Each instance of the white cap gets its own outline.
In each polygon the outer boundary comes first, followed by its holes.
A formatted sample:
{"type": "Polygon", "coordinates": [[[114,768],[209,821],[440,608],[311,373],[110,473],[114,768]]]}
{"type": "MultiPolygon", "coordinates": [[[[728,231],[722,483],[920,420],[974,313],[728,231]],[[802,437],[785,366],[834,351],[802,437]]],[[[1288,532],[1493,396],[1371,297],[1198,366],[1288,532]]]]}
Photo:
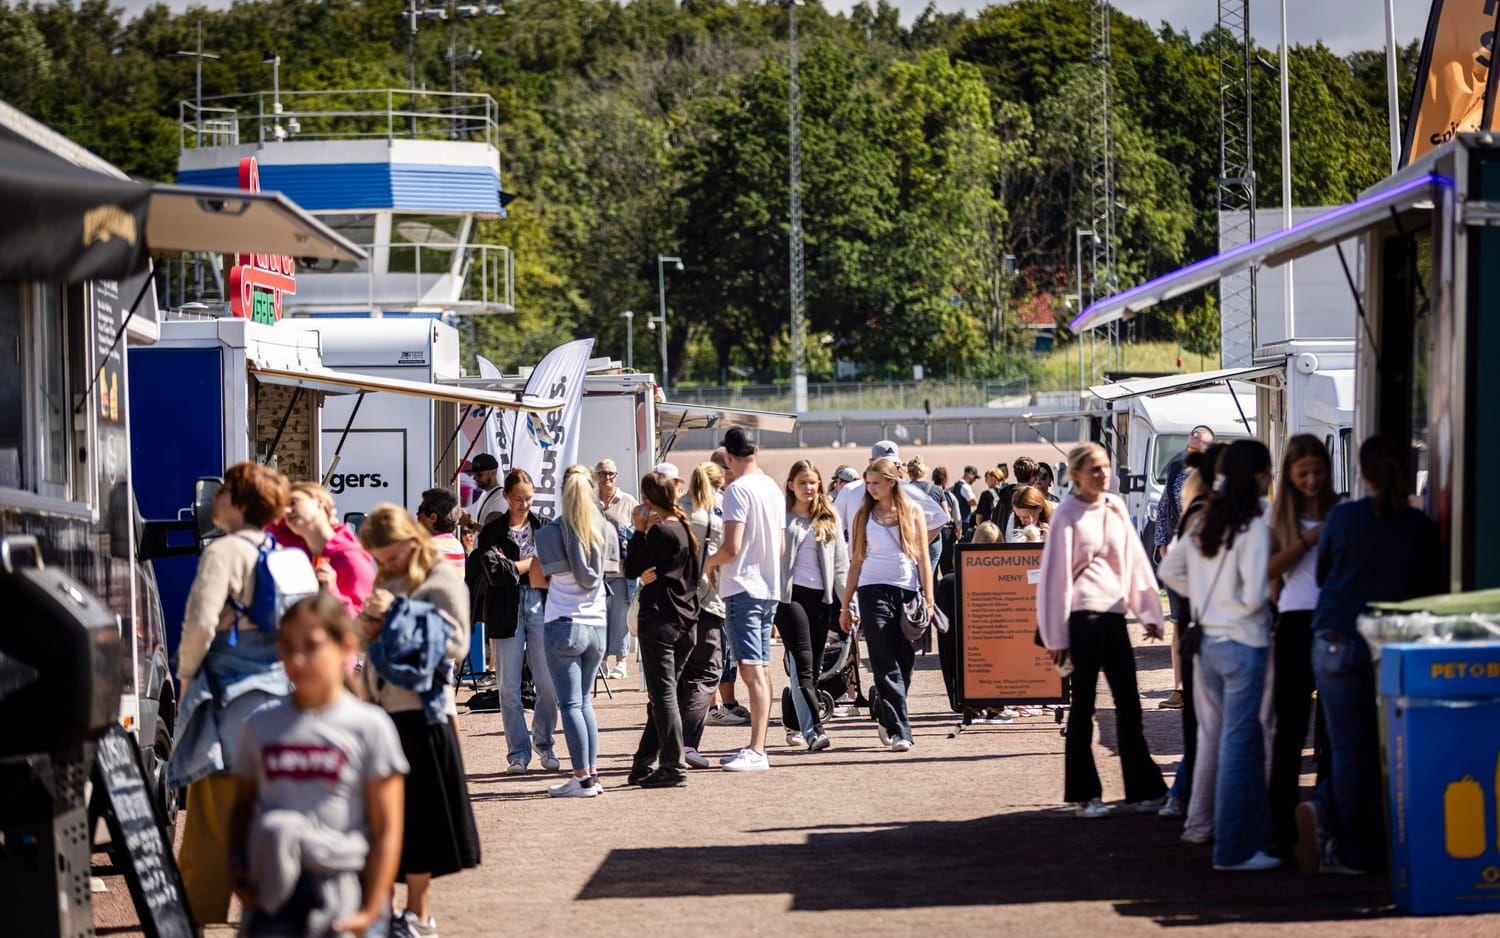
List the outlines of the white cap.
{"type": "Polygon", "coordinates": [[[654,467],[654,471],[663,475],[675,481],[681,481],[680,473],[675,464],[668,462],[663,462],[658,464],[654,467]]]}
{"type": "Polygon", "coordinates": [[[899,451],[897,443],[887,440],[882,440],[873,445],[871,449],[871,459],[889,458],[895,460],[899,460],[899,451]]]}

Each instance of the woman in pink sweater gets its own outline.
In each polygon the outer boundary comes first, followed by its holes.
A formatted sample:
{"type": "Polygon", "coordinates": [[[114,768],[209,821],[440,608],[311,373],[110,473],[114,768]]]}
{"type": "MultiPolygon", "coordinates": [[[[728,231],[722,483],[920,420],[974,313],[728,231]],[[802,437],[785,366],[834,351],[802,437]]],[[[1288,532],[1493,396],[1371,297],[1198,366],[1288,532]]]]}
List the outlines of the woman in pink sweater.
{"type": "Polygon", "coordinates": [[[1076,446],[1067,457],[1074,490],[1054,511],[1042,558],[1038,605],[1039,633],[1055,664],[1072,669],[1072,697],[1065,750],[1065,801],[1077,805],[1078,817],[1106,817],[1111,809],[1102,802],[1102,787],[1091,750],[1097,679],[1102,670],[1116,706],[1118,746],[1124,778],[1126,800],[1142,811],[1156,812],[1164,802],[1166,789],[1160,770],[1152,760],[1144,735],[1133,653],[1124,613],[1131,612],[1143,623],[1148,638],[1161,639],[1163,619],[1159,589],[1139,536],[1133,531],[1122,500],[1108,492],[1112,472],[1107,451],[1095,442],[1076,446]]]}

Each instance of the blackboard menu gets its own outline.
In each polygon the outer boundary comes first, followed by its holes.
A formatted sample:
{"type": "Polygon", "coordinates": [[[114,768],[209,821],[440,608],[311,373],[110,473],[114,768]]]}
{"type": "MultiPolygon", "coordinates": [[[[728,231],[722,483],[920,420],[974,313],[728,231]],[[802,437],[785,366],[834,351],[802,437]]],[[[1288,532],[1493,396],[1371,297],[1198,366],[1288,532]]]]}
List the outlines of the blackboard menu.
{"type": "Polygon", "coordinates": [[[170,845],[165,838],[134,739],[119,724],[112,724],[99,742],[93,781],[105,794],[105,816],[111,838],[114,861],[123,869],[142,927],[148,938],[193,938],[197,933],[189,913],[180,876],[170,845]]]}

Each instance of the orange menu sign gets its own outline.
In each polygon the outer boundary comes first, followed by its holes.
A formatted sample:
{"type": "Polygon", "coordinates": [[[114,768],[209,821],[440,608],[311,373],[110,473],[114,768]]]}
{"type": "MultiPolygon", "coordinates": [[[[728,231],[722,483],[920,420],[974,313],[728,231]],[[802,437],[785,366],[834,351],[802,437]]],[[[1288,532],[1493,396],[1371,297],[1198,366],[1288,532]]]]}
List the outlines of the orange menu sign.
{"type": "Polygon", "coordinates": [[[1006,703],[1061,703],[1061,681],[1045,650],[1035,644],[1037,595],[1042,551],[1042,544],[964,544],[959,547],[956,582],[956,646],[960,701],[970,706],[994,706],[1006,703]]]}

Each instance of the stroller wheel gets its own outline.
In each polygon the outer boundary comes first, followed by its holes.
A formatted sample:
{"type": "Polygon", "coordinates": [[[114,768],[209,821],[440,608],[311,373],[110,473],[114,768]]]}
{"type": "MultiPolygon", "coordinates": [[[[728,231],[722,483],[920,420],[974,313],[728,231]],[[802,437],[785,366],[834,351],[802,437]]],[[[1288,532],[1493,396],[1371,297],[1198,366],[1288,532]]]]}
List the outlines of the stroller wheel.
{"type": "Polygon", "coordinates": [[[834,698],[829,692],[820,690],[817,695],[820,720],[825,723],[831,720],[834,710],[834,698]]]}

